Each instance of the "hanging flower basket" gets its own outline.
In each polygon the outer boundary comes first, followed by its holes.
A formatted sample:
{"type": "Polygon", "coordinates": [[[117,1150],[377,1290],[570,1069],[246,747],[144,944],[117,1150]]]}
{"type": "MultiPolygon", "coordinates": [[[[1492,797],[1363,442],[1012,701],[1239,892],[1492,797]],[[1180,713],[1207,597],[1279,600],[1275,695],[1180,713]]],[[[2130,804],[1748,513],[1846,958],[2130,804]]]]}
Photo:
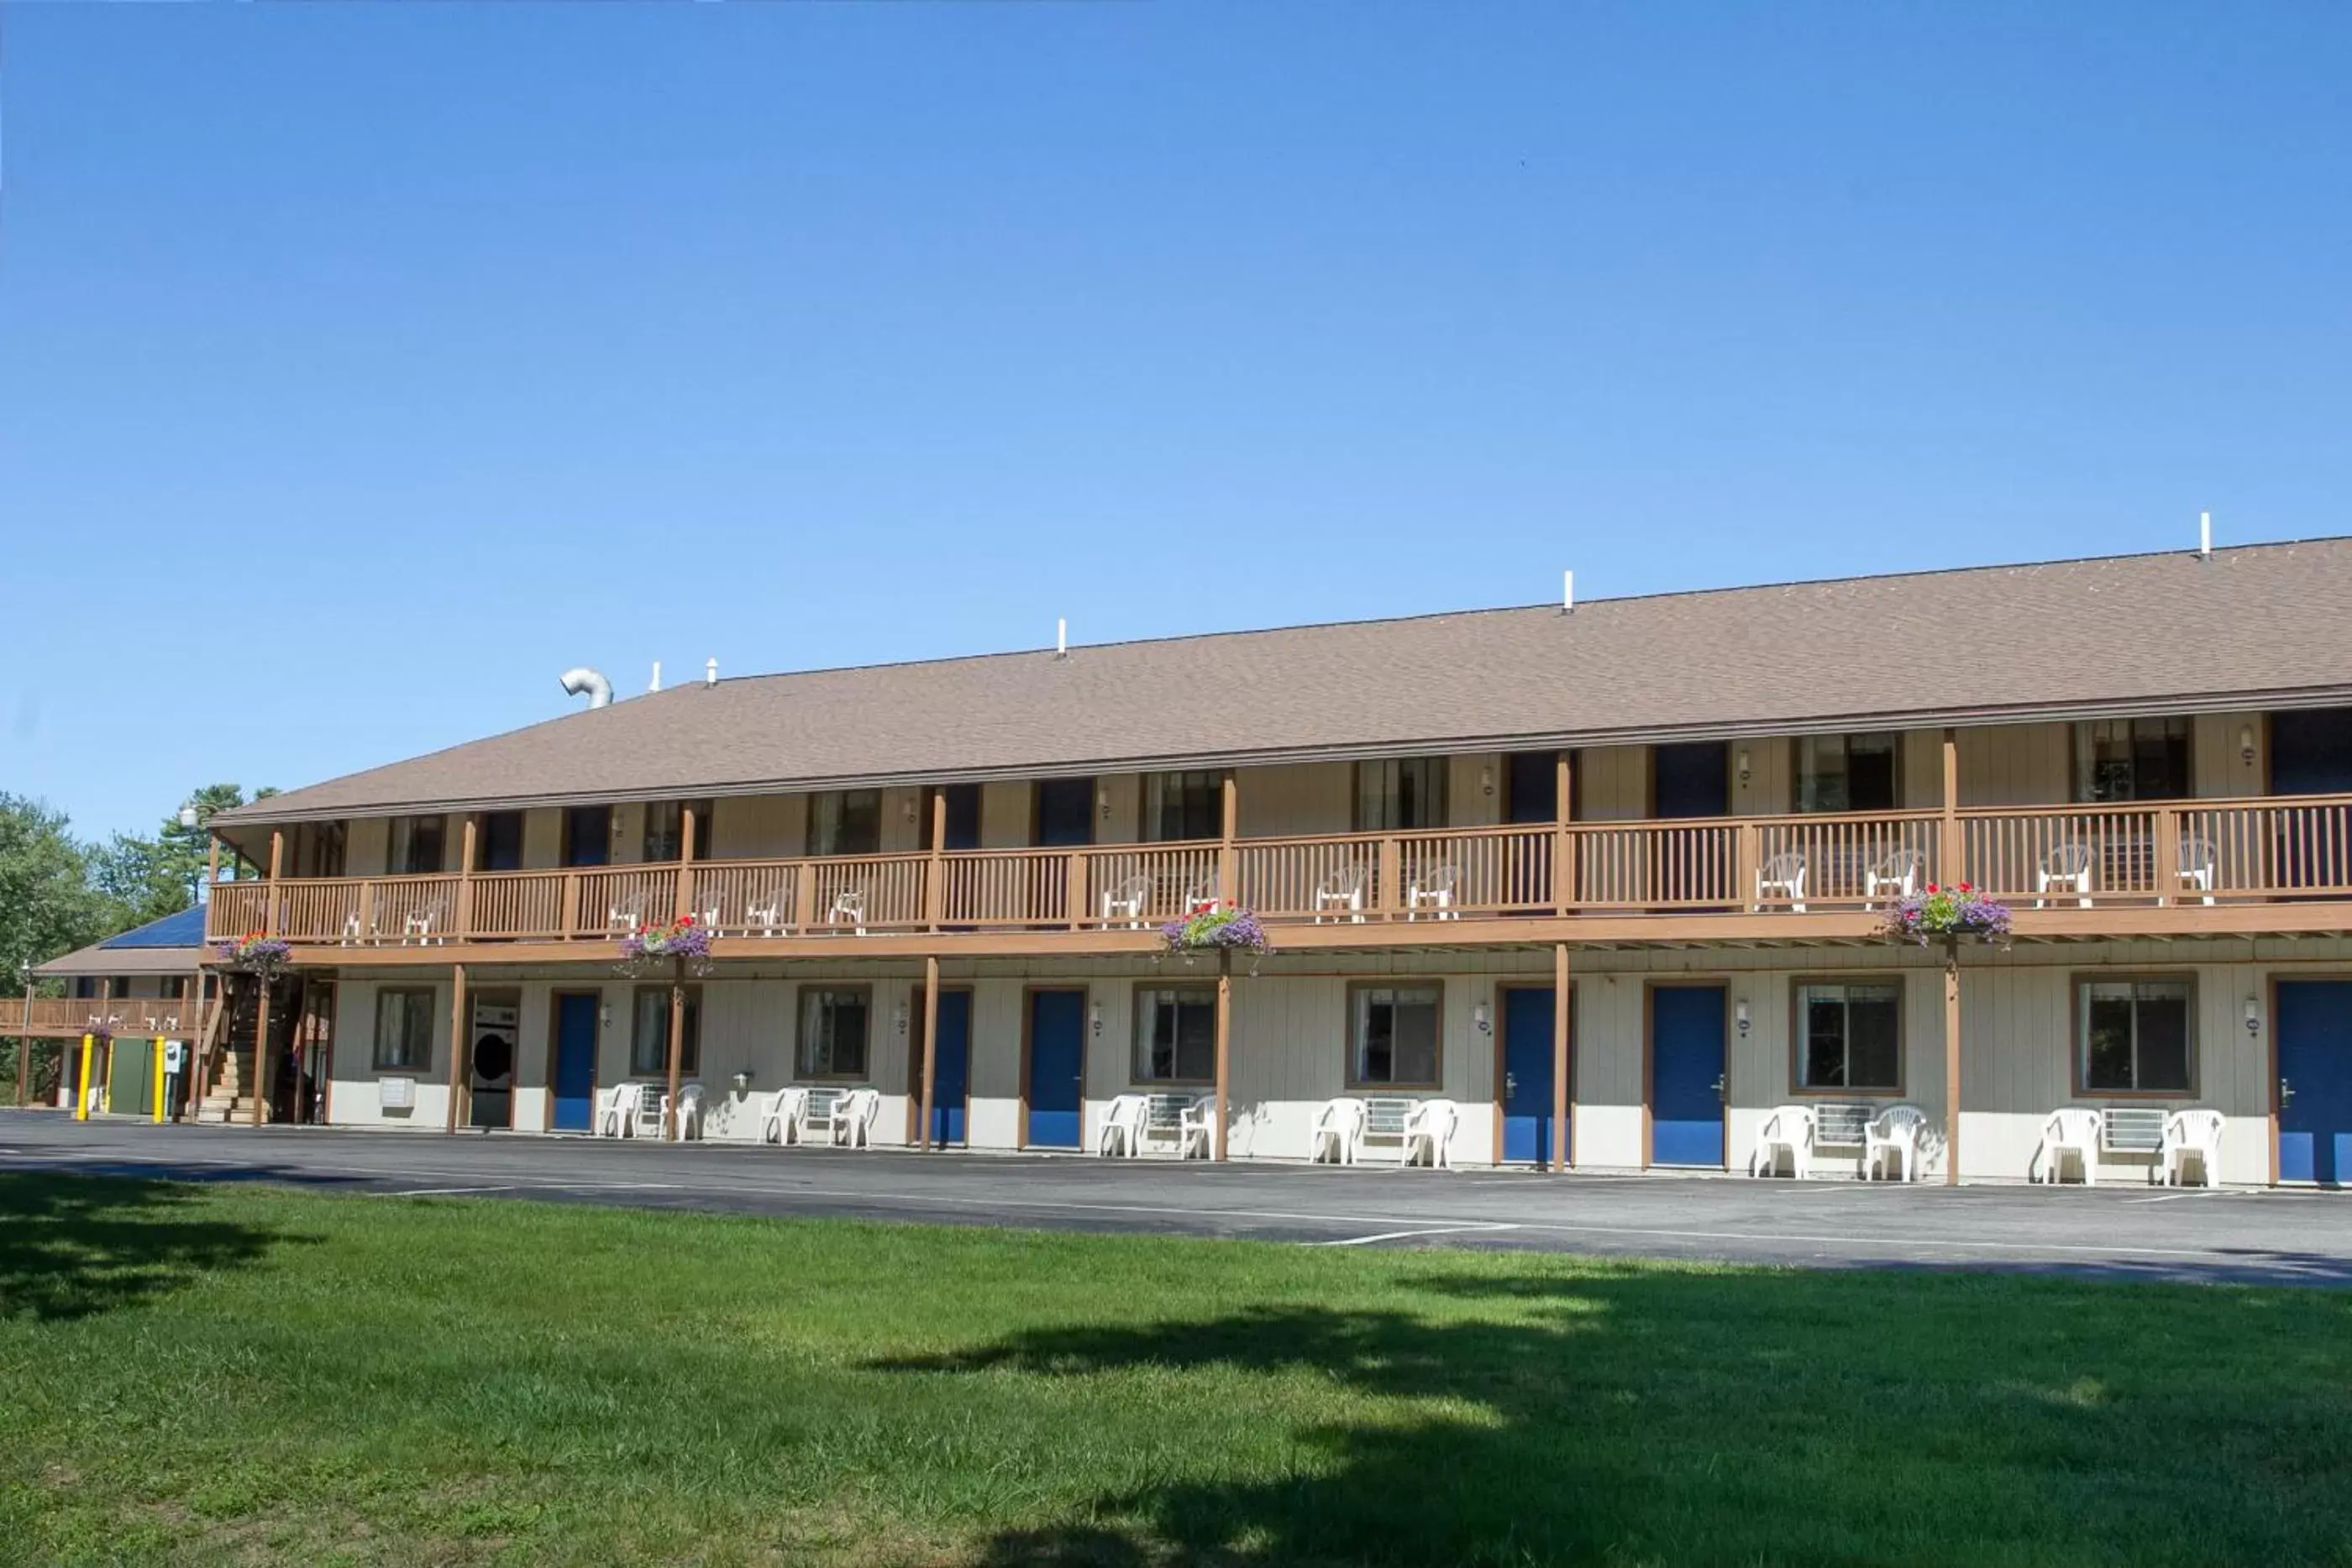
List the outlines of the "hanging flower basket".
{"type": "Polygon", "coordinates": [[[222,966],[235,971],[254,975],[266,982],[274,980],[290,966],[292,955],[291,945],[282,938],[269,936],[261,932],[251,932],[240,939],[217,941],[214,946],[222,966]]]}
{"type": "Polygon", "coordinates": [[[1886,912],[1885,931],[1893,938],[1926,946],[1937,941],[1954,942],[1965,937],[2006,944],[2011,930],[2011,911],[2005,905],[1975,891],[1970,883],[1963,883],[1948,889],[1930,883],[1926,893],[1899,899],[1886,912]]]}
{"type": "Polygon", "coordinates": [[[1206,952],[1238,951],[1261,956],[1272,950],[1264,929],[1255,913],[1228,904],[1198,911],[1185,919],[1162,925],[1160,932],[1170,952],[1189,956],[1206,952]]]}
{"type": "Polygon", "coordinates": [[[664,925],[635,928],[620,943],[625,973],[644,974],[672,963],[699,977],[709,970],[711,931],[689,915],[664,925]]]}

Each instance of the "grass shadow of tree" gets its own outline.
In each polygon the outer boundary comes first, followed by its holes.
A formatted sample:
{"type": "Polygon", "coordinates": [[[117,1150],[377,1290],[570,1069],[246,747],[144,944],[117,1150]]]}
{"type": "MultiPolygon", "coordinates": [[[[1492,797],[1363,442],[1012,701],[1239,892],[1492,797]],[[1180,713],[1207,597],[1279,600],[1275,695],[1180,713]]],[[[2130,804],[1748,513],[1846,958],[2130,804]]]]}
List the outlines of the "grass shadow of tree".
{"type": "Polygon", "coordinates": [[[208,1271],[253,1266],[289,1238],[257,1227],[203,1216],[201,1189],[170,1183],[130,1178],[29,1174],[0,1176],[0,1320],[21,1316],[45,1321],[72,1320],[131,1306],[186,1285],[208,1271]]]}
{"type": "Polygon", "coordinates": [[[2273,1562],[2324,1558],[2352,1531],[2352,1502],[2327,1472],[2352,1433],[2341,1354],[2307,1346],[2344,1342],[2341,1300],[2310,1296],[2333,1329],[2284,1331],[2294,1304],[2252,1312],[2235,1291],[1925,1276],[1685,1272],[1602,1269],[1549,1281],[1437,1274],[1407,1281],[1428,1307],[1352,1312],[1303,1305],[1186,1322],[1041,1330],[949,1356],[889,1364],[898,1371],[1087,1377],[1130,1369],[1315,1373],[1354,1393],[1402,1402],[1298,1427],[1300,1462],[1280,1476],[1213,1464],[1164,1482],[1104,1492],[1067,1526],[1006,1531],[987,1543],[982,1563],[1119,1568],[1146,1563],[1876,1563],[2273,1562]],[[2291,1339],[2304,1365],[2255,1375],[2291,1339]]]}

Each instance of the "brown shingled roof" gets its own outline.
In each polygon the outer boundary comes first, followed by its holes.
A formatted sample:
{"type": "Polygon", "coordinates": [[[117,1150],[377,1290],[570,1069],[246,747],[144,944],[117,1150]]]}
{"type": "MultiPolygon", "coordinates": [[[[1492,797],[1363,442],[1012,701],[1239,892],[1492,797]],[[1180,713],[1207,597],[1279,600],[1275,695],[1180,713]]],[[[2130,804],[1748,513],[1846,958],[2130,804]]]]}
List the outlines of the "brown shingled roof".
{"type": "Polygon", "coordinates": [[[2208,559],[2179,552],[1592,601],[1564,615],[1555,605],[1075,647],[1066,660],[1043,651],[730,679],[639,697],[279,795],[222,819],[280,821],[392,810],[428,810],[1242,763],[1486,747],[1536,747],[2352,700],[2352,538],[2219,549],[2208,559]]]}

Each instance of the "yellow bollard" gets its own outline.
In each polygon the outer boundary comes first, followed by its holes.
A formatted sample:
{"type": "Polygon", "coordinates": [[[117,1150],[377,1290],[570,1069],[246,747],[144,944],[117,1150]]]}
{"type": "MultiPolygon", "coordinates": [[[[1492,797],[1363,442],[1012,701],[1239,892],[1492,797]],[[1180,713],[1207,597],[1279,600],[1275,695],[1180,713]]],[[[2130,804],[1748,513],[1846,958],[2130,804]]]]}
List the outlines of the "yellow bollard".
{"type": "Polygon", "coordinates": [[[158,1036],[153,1039],[152,1122],[156,1124],[163,1124],[166,1118],[166,1079],[164,1068],[167,1042],[163,1037],[158,1036]]]}
{"type": "Polygon", "coordinates": [[[86,1033],[82,1038],[82,1051],[78,1077],[79,1081],[73,1110],[74,1120],[88,1121],[89,1089],[95,1037],[86,1033]]]}

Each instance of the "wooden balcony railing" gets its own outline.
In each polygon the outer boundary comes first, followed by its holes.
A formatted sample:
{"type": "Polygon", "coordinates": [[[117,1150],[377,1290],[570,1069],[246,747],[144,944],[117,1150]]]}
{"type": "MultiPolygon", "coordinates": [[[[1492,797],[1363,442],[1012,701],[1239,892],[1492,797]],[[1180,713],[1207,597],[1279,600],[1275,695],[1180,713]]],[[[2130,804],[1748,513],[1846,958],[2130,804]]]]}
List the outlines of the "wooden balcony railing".
{"type": "Polygon", "coordinates": [[[366,946],[474,942],[608,941],[687,909],[727,936],[977,931],[1149,929],[1212,899],[1232,897],[1269,922],[1412,922],[1590,913],[1797,912],[1875,908],[1937,882],[1962,880],[2022,906],[2147,905],[2352,896],[2352,796],[2308,798],[1747,818],[1495,826],[1454,831],[693,862],[447,875],[236,883],[214,887],[208,931],[218,938],[273,925],[294,943],[366,946]]]}
{"type": "Polygon", "coordinates": [[[78,1034],[100,1030],[128,1038],[149,1036],[187,1036],[200,1028],[196,1003],[175,998],[35,998],[0,1005],[0,1036],[11,1033],[20,1025],[37,1034],[78,1034]]]}

